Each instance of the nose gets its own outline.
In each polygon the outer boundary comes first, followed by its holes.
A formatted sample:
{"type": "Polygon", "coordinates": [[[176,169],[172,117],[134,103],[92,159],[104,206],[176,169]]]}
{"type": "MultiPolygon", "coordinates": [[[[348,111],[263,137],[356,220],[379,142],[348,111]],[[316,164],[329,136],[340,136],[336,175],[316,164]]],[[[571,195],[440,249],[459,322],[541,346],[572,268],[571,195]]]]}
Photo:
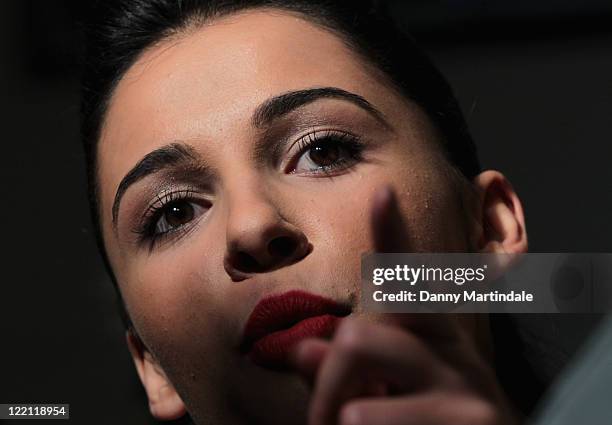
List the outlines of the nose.
{"type": "Polygon", "coordinates": [[[308,255],[312,248],[304,233],[297,227],[286,220],[281,215],[277,206],[266,197],[252,192],[247,194],[243,191],[243,197],[231,203],[229,209],[227,227],[227,247],[224,259],[224,268],[233,281],[239,281],[244,280],[256,273],[263,273],[293,264],[308,255]]]}

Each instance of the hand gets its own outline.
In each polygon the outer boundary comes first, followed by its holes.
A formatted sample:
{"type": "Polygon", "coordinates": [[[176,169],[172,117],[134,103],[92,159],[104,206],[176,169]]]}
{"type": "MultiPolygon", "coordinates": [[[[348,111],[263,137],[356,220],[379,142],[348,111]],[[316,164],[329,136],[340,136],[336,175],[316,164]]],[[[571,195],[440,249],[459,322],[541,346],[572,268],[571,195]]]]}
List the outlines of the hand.
{"type": "MultiPolygon", "coordinates": [[[[338,328],[332,341],[313,339],[303,341],[296,349],[293,362],[298,372],[313,385],[310,403],[308,425],[512,425],[518,422],[488,363],[478,351],[474,342],[450,314],[384,314],[384,322],[378,323],[362,318],[345,318],[338,328]]],[[[376,252],[402,252],[403,242],[408,240],[394,195],[390,189],[385,188],[376,195],[372,211],[372,225],[376,252]]]]}

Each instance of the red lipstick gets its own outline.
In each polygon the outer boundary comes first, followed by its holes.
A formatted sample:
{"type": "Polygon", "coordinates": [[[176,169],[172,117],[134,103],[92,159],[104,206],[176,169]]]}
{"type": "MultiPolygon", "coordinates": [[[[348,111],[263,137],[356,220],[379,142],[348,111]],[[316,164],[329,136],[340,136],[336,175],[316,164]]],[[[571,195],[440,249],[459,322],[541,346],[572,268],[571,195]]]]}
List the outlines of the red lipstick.
{"type": "Polygon", "coordinates": [[[267,368],[276,369],[286,369],[288,356],[297,343],[304,339],[312,337],[324,338],[331,337],[341,317],[347,316],[350,312],[350,308],[327,298],[298,290],[293,290],[282,294],[269,296],[263,299],[257,304],[249,317],[243,332],[243,339],[241,345],[241,351],[249,357],[254,363],[267,368]]]}

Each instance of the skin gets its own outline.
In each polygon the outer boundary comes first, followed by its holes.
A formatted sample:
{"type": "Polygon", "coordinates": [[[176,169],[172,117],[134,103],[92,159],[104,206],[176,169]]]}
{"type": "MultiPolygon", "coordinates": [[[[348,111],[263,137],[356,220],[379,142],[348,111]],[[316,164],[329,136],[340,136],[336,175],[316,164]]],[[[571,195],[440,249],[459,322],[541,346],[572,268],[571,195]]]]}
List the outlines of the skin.
{"type": "Polygon", "coordinates": [[[499,172],[485,171],[469,185],[461,183],[440,149],[437,133],[421,110],[390,87],[376,70],[358,58],[335,35],[299,17],[279,11],[255,10],[227,17],[189,29],[148,49],[120,80],[109,105],[98,148],[101,222],[107,252],[135,330],[127,338],[154,417],[173,420],[188,411],[197,423],[226,424],[266,423],[353,424],[463,423],[478,424],[513,423],[511,410],[488,365],[486,318],[471,316],[436,316],[368,315],[359,306],[360,253],[375,251],[449,251],[522,252],[528,248],[521,204],[507,180],[499,172]],[[352,305],[354,313],[342,322],[332,341],[308,340],[299,345],[292,359],[295,373],[274,372],[254,365],[237,351],[246,319],[261,297],[298,288],[352,305]],[[354,133],[365,146],[360,159],[326,175],[309,172],[308,153],[292,149],[275,163],[254,156],[254,146],[262,139],[285,148],[309,133],[324,130],[354,133]],[[189,145],[196,157],[192,162],[209,167],[211,173],[192,172],[197,188],[180,176],[160,173],[140,179],[126,190],[113,222],[113,198],[122,179],[148,152],[178,141],[189,145]],[[195,216],[183,229],[155,245],[139,242],[136,230],[144,213],[162,189],[174,191],[189,188],[195,216]],[[350,101],[334,98],[318,99],[262,127],[253,126],[252,113],[264,102],[285,92],[331,86],[362,96],[381,113],[386,124],[350,101]],[[294,242],[293,248],[270,253],[270,242],[281,237],[294,242]],[[246,255],[258,265],[255,271],[239,260],[246,255]],[[379,371],[364,377],[363,370],[379,371]]]}

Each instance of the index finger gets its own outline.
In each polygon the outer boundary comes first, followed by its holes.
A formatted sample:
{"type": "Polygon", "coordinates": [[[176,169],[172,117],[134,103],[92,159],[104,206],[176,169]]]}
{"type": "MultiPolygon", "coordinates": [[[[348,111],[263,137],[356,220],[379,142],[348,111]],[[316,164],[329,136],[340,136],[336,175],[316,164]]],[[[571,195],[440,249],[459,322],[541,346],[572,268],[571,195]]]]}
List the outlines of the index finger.
{"type": "MultiPolygon", "coordinates": [[[[399,201],[395,192],[390,185],[381,186],[376,192],[372,204],[370,216],[374,249],[374,253],[393,253],[412,252],[411,236],[406,223],[400,209],[399,201]]],[[[387,314],[386,322],[400,326],[427,337],[447,342],[460,339],[461,330],[452,314],[434,313],[412,313],[398,314],[387,314]]]]}
{"type": "Polygon", "coordinates": [[[378,189],[375,194],[372,204],[370,217],[374,249],[375,253],[394,253],[407,252],[410,248],[410,236],[406,227],[406,223],[401,214],[397,197],[393,188],[389,185],[385,185],[378,189]]]}

